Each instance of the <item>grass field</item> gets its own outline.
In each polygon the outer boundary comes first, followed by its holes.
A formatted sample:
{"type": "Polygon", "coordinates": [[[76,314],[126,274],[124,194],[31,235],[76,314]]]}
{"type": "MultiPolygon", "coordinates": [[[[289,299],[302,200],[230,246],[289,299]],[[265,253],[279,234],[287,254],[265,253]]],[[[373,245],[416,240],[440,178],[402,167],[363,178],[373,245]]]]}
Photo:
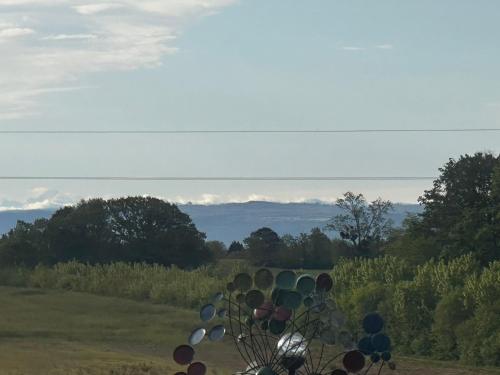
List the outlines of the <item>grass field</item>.
{"type": "MultiPolygon", "coordinates": [[[[197,323],[197,314],[191,311],[160,305],[79,293],[20,288],[0,287],[0,374],[25,375],[61,374],[89,375],[93,374],[112,375],[173,374],[181,368],[175,366],[171,360],[171,352],[175,346],[186,341],[186,336],[197,323]]],[[[224,342],[216,344],[204,343],[197,348],[197,359],[206,360],[210,375],[227,375],[241,368],[241,364],[230,343],[224,342]]],[[[440,374],[444,375],[453,374],[471,375],[476,374],[500,374],[500,369],[470,369],[447,363],[416,359],[396,358],[399,369],[393,374],[440,374]]]]}

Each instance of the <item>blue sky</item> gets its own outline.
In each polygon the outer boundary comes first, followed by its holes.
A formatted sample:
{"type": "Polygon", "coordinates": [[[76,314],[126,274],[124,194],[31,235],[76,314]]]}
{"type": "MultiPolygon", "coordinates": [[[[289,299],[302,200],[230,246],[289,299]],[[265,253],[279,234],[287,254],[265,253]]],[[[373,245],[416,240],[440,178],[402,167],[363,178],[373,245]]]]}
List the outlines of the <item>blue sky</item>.
{"type": "MultiPolygon", "coordinates": [[[[0,0],[0,129],[96,129],[150,130],[167,129],[358,129],[393,128],[500,128],[500,96],[498,0],[422,0],[416,1],[386,0],[316,0],[312,1],[256,0],[0,0]]],[[[0,175],[257,176],[295,175],[366,176],[434,176],[448,158],[478,151],[499,151],[500,133],[388,133],[383,134],[277,135],[60,135],[2,135],[0,139],[0,175]]],[[[364,193],[369,199],[379,196],[396,201],[413,202],[431,182],[216,182],[1,182],[0,208],[35,208],[74,202],[81,197],[149,194],[180,202],[190,201],[207,203],[256,199],[295,201],[312,199],[333,200],[346,190],[364,193]]]]}

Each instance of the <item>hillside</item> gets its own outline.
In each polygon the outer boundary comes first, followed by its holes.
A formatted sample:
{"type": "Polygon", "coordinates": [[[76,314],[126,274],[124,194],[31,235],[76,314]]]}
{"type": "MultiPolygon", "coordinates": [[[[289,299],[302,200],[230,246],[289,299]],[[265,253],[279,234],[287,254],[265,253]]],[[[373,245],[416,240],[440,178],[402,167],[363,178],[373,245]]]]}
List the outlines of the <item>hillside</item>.
{"type": "MultiPolygon", "coordinates": [[[[72,292],[20,288],[0,287],[0,302],[3,306],[0,327],[1,340],[0,345],[0,375],[14,374],[19,375],[148,375],[171,374],[182,369],[172,363],[171,354],[174,347],[185,342],[187,334],[199,320],[195,312],[172,307],[72,292]]],[[[197,359],[206,361],[209,368],[208,375],[228,375],[243,366],[229,339],[225,339],[220,343],[205,343],[197,347],[197,359]]],[[[450,363],[427,360],[416,360],[397,357],[396,361],[400,370],[389,373],[410,375],[425,374],[432,375],[471,374],[499,374],[497,369],[469,369],[450,363]]]]}
{"type": "MultiPolygon", "coordinates": [[[[339,213],[338,208],[332,204],[318,203],[285,203],[263,202],[249,202],[245,203],[232,203],[212,205],[201,205],[193,204],[179,205],[181,210],[189,214],[199,230],[205,232],[209,240],[219,240],[228,244],[235,239],[240,241],[253,231],[264,226],[270,227],[282,235],[287,233],[294,235],[304,232],[308,232],[315,227],[323,228],[331,217],[339,213]]],[[[5,233],[14,226],[17,220],[32,221],[39,217],[49,217],[55,210],[39,210],[21,211],[0,211],[0,233],[5,233]]],[[[401,224],[407,213],[413,213],[422,211],[419,205],[405,204],[397,204],[391,216],[397,226],[401,224]]]]}

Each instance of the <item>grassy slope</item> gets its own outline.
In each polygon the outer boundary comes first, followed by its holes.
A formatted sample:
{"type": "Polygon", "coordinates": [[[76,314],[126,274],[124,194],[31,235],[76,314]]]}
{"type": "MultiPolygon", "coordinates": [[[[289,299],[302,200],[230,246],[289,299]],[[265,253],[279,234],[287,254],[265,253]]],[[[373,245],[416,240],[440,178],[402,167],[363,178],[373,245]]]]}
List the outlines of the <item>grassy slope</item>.
{"type": "MultiPolygon", "coordinates": [[[[166,306],[70,292],[48,291],[0,287],[0,374],[27,375],[60,374],[107,374],[111,375],[162,374],[170,375],[181,369],[175,366],[170,359],[173,348],[183,342],[197,321],[196,313],[166,306]]],[[[240,369],[240,363],[229,342],[215,344],[205,343],[197,349],[197,359],[207,359],[210,375],[224,375],[232,373],[228,369],[240,369]],[[215,370],[214,361],[220,364],[215,370]]],[[[400,374],[500,374],[500,370],[490,370],[468,369],[439,362],[400,359],[396,359],[401,370],[396,372],[400,374]]]]}

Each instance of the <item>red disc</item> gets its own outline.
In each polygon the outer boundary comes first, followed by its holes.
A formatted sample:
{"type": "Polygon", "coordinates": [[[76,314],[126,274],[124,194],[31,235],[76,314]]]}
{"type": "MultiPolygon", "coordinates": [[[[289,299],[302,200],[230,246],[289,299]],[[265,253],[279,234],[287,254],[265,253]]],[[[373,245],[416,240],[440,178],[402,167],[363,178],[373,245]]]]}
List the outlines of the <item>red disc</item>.
{"type": "Polygon", "coordinates": [[[286,321],[290,319],[292,314],[291,310],[288,309],[282,306],[278,306],[280,307],[277,307],[273,315],[273,317],[275,320],[282,321],[286,321]]]}
{"type": "Polygon", "coordinates": [[[270,316],[273,311],[274,307],[272,303],[268,301],[264,302],[261,306],[254,310],[254,315],[256,319],[264,319],[270,316]]]}
{"type": "Polygon", "coordinates": [[[205,375],[207,370],[206,366],[203,363],[199,362],[195,362],[190,365],[187,370],[187,375],[205,375]]]}
{"type": "Polygon", "coordinates": [[[193,348],[190,346],[186,345],[182,345],[177,347],[174,351],[173,355],[174,361],[180,365],[187,365],[192,362],[195,353],[193,348]]]}
{"type": "Polygon", "coordinates": [[[365,364],[365,358],[363,354],[359,351],[357,350],[352,350],[354,351],[350,351],[344,355],[343,362],[345,369],[349,372],[355,373],[360,371],[364,368],[365,364]]]}

